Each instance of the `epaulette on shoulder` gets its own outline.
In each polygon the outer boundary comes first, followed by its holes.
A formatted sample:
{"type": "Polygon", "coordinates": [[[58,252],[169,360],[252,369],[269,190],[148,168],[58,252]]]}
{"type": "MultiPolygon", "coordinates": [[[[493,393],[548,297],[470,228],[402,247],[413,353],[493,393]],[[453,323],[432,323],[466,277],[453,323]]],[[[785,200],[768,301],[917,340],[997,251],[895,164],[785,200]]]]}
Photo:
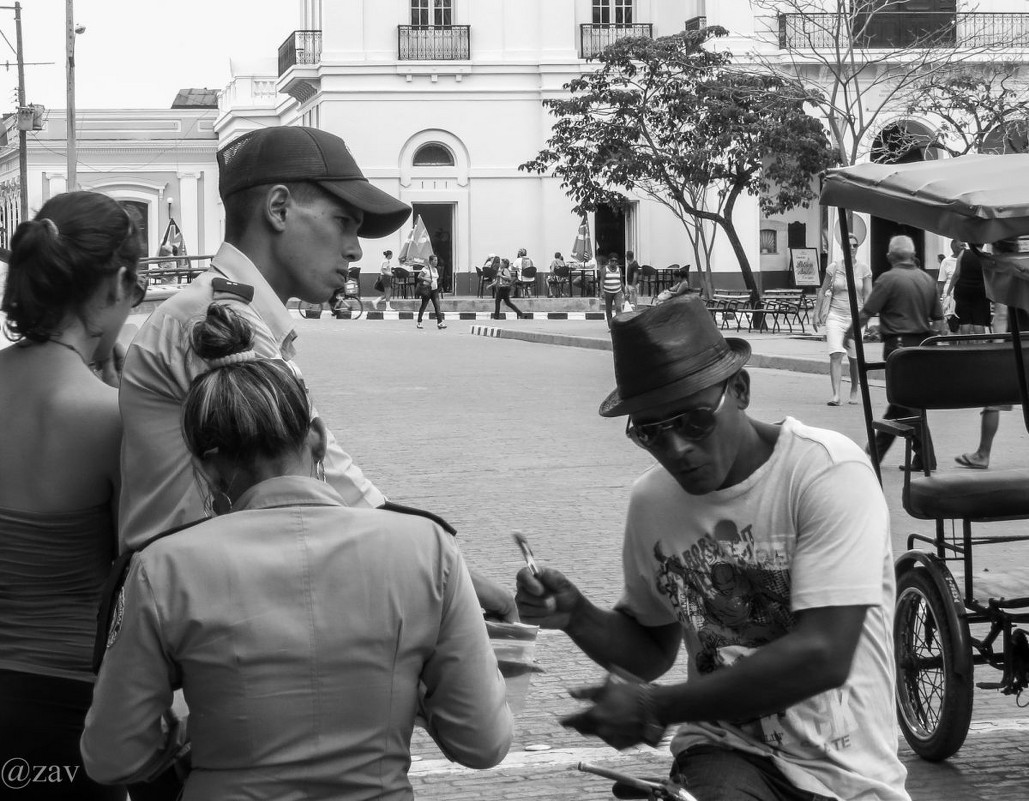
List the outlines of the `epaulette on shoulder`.
{"type": "Polygon", "coordinates": [[[124,607],[122,592],[129,570],[132,557],[156,541],[205,521],[208,518],[202,518],[169,529],[156,535],[134,550],[128,550],[118,556],[113,563],[107,578],[101,590],[97,619],[97,625],[92,658],[92,667],[94,674],[98,673],[105,653],[109,645],[113,640],[112,633],[116,635],[115,624],[120,628],[124,607]]]}
{"type": "Polygon", "coordinates": [[[429,511],[394,503],[390,501],[385,501],[379,508],[397,513],[424,517],[431,520],[442,528],[448,533],[452,535],[456,535],[456,529],[443,518],[429,511]]]}
{"type": "Polygon", "coordinates": [[[255,291],[254,287],[243,283],[235,282],[219,276],[212,279],[211,284],[214,296],[214,300],[241,299],[246,303],[251,303],[254,297],[255,291]]]}

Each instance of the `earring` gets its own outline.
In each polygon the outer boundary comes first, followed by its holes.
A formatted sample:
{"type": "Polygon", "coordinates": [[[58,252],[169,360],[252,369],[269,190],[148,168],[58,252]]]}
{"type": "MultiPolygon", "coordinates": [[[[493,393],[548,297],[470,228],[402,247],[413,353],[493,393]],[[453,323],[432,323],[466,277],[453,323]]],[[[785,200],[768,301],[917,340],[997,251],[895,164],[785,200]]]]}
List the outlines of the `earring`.
{"type": "Polygon", "coordinates": [[[325,480],[325,473],[323,460],[319,460],[316,464],[315,469],[315,476],[317,480],[324,482],[325,480]]]}
{"type": "Polygon", "coordinates": [[[214,514],[227,514],[232,512],[232,502],[228,495],[223,490],[215,490],[216,495],[221,497],[213,499],[218,503],[214,514]]]}

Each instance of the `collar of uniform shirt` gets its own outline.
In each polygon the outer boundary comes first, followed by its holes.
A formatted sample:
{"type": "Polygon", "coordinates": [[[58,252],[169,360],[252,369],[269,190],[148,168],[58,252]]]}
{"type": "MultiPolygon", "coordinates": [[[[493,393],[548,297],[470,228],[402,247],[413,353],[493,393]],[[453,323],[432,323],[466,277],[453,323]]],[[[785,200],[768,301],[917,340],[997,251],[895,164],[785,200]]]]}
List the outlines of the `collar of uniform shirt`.
{"type": "Polygon", "coordinates": [[[297,335],[292,317],[253,262],[241,251],[230,244],[224,242],[212,260],[212,268],[229,280],[255,287],[254,297],[251,303],[257,313],[268,327],[279,346],[284,358],[289,359],[295,351],[292,344],[297,335]]]}

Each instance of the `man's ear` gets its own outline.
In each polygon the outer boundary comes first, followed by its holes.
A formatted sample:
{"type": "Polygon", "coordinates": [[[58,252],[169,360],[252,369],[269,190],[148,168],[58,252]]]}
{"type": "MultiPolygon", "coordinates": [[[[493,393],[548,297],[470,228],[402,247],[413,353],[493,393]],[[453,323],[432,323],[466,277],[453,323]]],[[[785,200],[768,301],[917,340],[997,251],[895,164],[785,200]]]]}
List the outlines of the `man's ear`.
{"type": "Polygon", "coordinates": [[[749,407],[750,399],[750,381],[749,374],[744,368],[731,379],[730,388],[733,397],[736,399],[738,408],[744,410],[749,407]]]}
{"type": "Polygon", "coordinates": [[[323,420],[319,417],[315,417],[311,422],[307,438],[307,442],[315,462],[316,463],[323,461],[327,452],[328,440],[328,430],[323,420]]]}
{"type": "Polygon", "coordinates": [[[289,188],[281,184],[275,184],[266,191],[263,200],[263,216],[275,232],[282,232],[285,228],[289,211],[294,202],[289,188]]]}

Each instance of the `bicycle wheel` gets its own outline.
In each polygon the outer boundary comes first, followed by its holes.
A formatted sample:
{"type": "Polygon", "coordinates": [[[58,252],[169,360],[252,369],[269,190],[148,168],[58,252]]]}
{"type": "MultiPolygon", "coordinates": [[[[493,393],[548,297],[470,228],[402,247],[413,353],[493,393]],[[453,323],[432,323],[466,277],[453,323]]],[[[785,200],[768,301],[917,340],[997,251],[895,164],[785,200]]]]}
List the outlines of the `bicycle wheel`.
{"type": "Polygon", "coordinates": [[[334,309],[334,314],[337,319],[357,319],[361,317],[364,311],[363,303],[357,296],[346,296],[339,299],[334,309]]]}
{"type": "Polygon", "coordinates": [[[898,581],[896,612],[894,624],[894,645],[897,670],[896,691],[899,724],[908,743],[919,756],[929,761],[940,761],[956,753],[964,742],[971,719],[974,691],[971,653],[966,619],[948,616],[944,600],[925,567],[905,571],[898,581]],[[963,633],[955,627],[964,627],[963,633]]]}

